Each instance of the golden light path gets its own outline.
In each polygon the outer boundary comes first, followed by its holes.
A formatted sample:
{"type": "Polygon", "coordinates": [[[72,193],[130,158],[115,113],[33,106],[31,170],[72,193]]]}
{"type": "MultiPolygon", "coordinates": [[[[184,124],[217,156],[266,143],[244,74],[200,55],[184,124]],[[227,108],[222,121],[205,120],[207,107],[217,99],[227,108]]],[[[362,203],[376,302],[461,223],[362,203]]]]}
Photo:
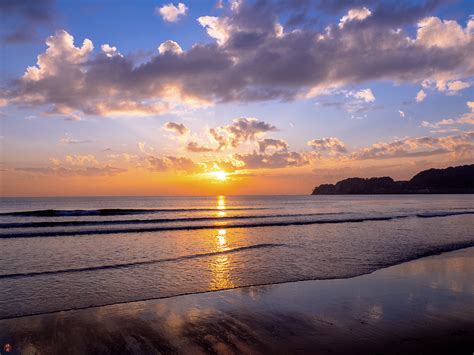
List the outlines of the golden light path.
{"type": "Polygon", "coordinates": [[[217,208],[219,210],[218,215],[218,217],[222,217],[226,216],[226,212],[224,210],[226,209],[225,202],[225,196],[220,195],[219,197],[218,195],[217,208]]]}
{"type": "MultiPolygon", "coordinates": [[[[212,273],[212,279],[210,283],[209,288],[213,290],[229,288],[233,288],[234,284],[231,279],[230,270],[231,270],[229,254],[221,254],[210,260],[209,267],[212,273]]],[[[227,243],[227,233],[226,229],[218,229],[213,238],[214,248],[215,253],[229,250],[227,243]]],[[[225,196],[217,196],[217,209],[222,211],[218,212],[225,214],[224,210],[226,209],[225,196]]]]}

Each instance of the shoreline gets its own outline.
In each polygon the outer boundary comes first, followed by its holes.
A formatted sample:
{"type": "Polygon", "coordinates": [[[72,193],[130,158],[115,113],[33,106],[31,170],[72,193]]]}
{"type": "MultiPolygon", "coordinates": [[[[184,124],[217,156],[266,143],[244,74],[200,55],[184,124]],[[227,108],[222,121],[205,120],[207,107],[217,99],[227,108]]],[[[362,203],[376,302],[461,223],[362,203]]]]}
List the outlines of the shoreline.
{"type": "MultiPolygon", "coordinates": [[[[16,315],[0,318],[0,322],[4,321],[31,317],[52,315],[65,312],[82,311],[99,308],[124,305],[143,302],[149,302],[172,299],[177,297],[205,295],[211,293],[229,291],[236,291],[247,288],[260,287],[276,286],[306,282],[332,281],[330,280],[339,281],[347,280],[365,276],[394,267],[419,260],[471,248],[473,249],[473,258],[474,256],[474,242],[468,242],[459,247],[459,244],[444,246],[442,250],[438,251],[422,253],[422,254],[399,261],[395,263],[386,265],[368,272],[359,274],[333,278],[334,277],[310,279],[310,278],[291,280],[283,282],[275,282],[254,284],[231,287],[223,289],[191,292],[182,293],[166,296],[149,298],[112,303],[86,306],[45,312],[41,312],[22,315],[16,315]]],[[[29,278],[29,275],[19,275],[18,278],[29,278]]],[[[70,272],[77,272],[75,270],[70,272]]]]}
{"type": "Polygon", "coordinates": [[[148,351],[177,352],[280,352],[289,351],[310,352],[318,348],[319,352],[374,351],[383,352],[387,342],[392,344],[390,352],[414,352],[421,349],[430,349],[435,352],[444,349],[455,353],[474,349],[474,285],[474,246],[427,256],[380,269],[364,275],[339,279],[295,281],[277,284],[253,286],[111,305],[0,320],[0,342],[14,344],[14,349],[25,352],[33,346],[36,351],[58,353],[68,349],[76,353],[95,352],[102,350],[134,353],[148,351]]]}

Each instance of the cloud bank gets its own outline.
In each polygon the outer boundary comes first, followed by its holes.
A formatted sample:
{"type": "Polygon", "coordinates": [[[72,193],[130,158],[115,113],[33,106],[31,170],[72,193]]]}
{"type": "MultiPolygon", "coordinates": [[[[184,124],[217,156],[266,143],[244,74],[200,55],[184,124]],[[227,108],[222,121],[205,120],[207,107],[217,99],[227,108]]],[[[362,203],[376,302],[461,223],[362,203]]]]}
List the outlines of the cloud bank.
{"type": "MultiPolygon", "coordinates": [[[[42,107],[46,114],[58,114],[77,119],[84,115],[107,116],[129,115],[133,116],[162,115],[177,106],[197,107],[225,102],[246,102],[276,100],[296,100],[316,96],[328,90],[375,80],[388,80],[393,82],[426,83],[432,82],[440,90],[445,86],[447,93],[465,89],[469,83],[463,79],[474,76],[474,18],[468,19],[464,27],[455,21],[423,16],[437,5],[432,0],[414,8],[399,6],[389,14],[388,7],[376,3],[348,8],[338,23],[329,24],[322,30],[309,26],[305,20],[297,27],[284,28],[279,19],[298,10],[296,5],[260,1],[232,3],[232,8],[218,16],[203,16],[197,20],[211,39],[210,43],[197,43],[185,51],[177,42],[169,40],[161,44],[155,55],[143,62],[136,63],[131,55],[122,55],[116,47],[104,43],[95,53],[93,42],[87,38],[77,45],[71,33],[61,30],[46,39],[47,50],[38,56],[36,65],[28,67],[24,75],[1,90],[0,97],[11,105],[42,107]],[[410,34],[407,19],[415,26],[414,34],[410,34]]],[[[181,3],[176,6],[170,3],[159,9],[160,14],[173,22],[186,12],[186,6],[181,3]]],[[[354,97],[364,102],[372,102],[376,99],[371,91],[355,93],[354,97]]],[[[427,96],[421,90],[416,97],[420,103],[427,96]]]]}

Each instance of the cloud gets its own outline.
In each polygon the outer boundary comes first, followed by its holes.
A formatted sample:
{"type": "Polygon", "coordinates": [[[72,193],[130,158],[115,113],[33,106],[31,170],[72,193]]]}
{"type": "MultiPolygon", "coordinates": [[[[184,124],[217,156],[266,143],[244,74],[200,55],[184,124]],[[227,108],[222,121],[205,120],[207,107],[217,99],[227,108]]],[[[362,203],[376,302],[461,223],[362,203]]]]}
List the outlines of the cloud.
{"type": "Polygon", "coordinates": [[[258,142],[259,150],[260,153],[265,153],[267,149],[274,149],[278,151],[286,151],[288,148],[288,144],[286,141],[278,139],[265,139],[263,140],[258,142]]]}
{"type": "Polygon", "coordinates": [[[364,20],[371,15],[371,11],[368,8],[364,7],[362,8],[358,8],[350,9],[347,14],[343,16],[340,20],[339,25],[340,28],[342,28],[347,24],[352,21],[362,21],[364,20]]]}
{"type": "Polygon", "coordinates": [[[452,125],[456,123],[456,120],[452,119],[444,119],[435,123],[431,123],[427,121],[422,121],[421,126],[421,127],[426,128],[440,128],[441,126],[452,125]]]}
{"type": "Polygon", "coordinates": [[[420,102],[424,101],[424,100],[426,97],[427,96],[424,90],[422,89],[417,93],[416,98],[416,102],[420,102]]]}
{"type": "MultiPolygon", "coordinates": [[[[452,88],[460,88],[459,83],[474,75],[474,60],[471,55],[474,48],[474,19],[469,19],[465,27],[440,19],[420,20],[409,17],[418,23],[414,36],[408,29],[392,28],[388,9],[382,10],[382,5],[375,5],[371,15],[363,20],[352,20],[340,28],[338,23],[328,25],[320,31],[312,27],[303,27],[292,30],[282,29],[278,22],[280,7],[270,2],[259,1],[240,4],[233,12],[223,11],[220,16],[202,17],[198,19],[212,39],[211,43],[196,43],[182,53],[171,41],[149,59],[136,63],[134,54],[121,56],[102,51],[94,55],[92,42],[87,39],[76,48],[72,35],[64,31],[59,31],[47,40],[48,49],[39,56],[37,64],[28,68],[24,76],[1,90],[0,97],[10,105],[42,107],[50,114],[59,114],[74,118],[84,115],[112,116],[117,115],[159,115],[169,112],[179,105],[193,108],[225,102],[249,102],[275,100],[295,100],[320,95],[328,90],[378,80],[386,80],[398,83],[421,83],[425,81],[452,83],[452,88]],[[448,46],[444,41],[435,38],[450,38],[448,46]]],[[[372,102],[375,98],[372,92],[363,91],[357,99],[364,103],[372,102]]],[[[408,7],[401,6],[392,11],[409,15],[408,7]]]]}
{"type": "Polygon", "coordinates": [[[451,91],[459,91],[470,87],[471,86],[469,83],[457,80],[449,83],[448,84],[448,90],[451,91]]]}
{"type": "Polygon", "coordinates": [[[166,130],[174,133],[181,136],[185,135],[189,133],[189,129],[182,124],[180,124],[173,122],[166,122],[164,126],[162,127],[166,130]]]}
{"type": "Polygon", "coordinates": [[[168,40],[162,43],[161,43],[158,49],[160,55],[165,55],[163,54],[169,53],[174,55],[178,55],[183,53],[183,51],[180,45],[176,42],[171,40],[168,40]]]}
{"type": "Polygon", "coordinates": [[[232,27],[229,20],[226,18],[222,18],[211,16],[203,16],[198,18],[199,24],[206,29],[208,35],[217,40],[218,45],[223,45],[229,39],[231,35],[232,27]]]}
{"type": "Polygon", "coordinates": [[[59,74],[68,75],[73,75],[76,73],[70,71],[78,70],[77,65],[85,62],[88,58],[94,47],[92,43],[89,39],[85,39],[81,47],[74,47],[74,37],[65,31],[58,31],[54,36],[50,36],[46,41],[47,49],[45,53],[38,55],[37,66],[29,66],[22,78],[23,81],[30,83],[39,82],[43,79],[50,77],[54,77],[59,74]]]}
{"type": "Polygon", "coordinates": [[[38,28],[46,26],[51,23],[54,17],[54,13],[53,8],[54,4],[54,0],[37,0],[33,1],[23,0],[5,0],[0,2],[0,12],[6,28],[10,29],[3,37],[4,42],[11,43],[29,42],[37,38],[38,28]]]}
{"type": "Polygon", "coordinates": [[[331,154],[337,154],[346,153],[347,151],[345,144],[339,139],[335,137],[326,137],[328,138],[315,139],[308,141],[307,145],[311,147],[315,150],[321,152],[328,152],[331,154]]]}
{"type": "Polygon", "coordinates": [[[236,148],[242,143],[249,141],[255,141],[268,131],[277,131],[276,127],[263,121],[260,121],[255,118],[248,117],[246,118],[242,118],[234,119],[231,125],[224,126],[210,129],[209,132],[211,136],[218,144],[217,150],[221,150],[230,147],[236,148]]]}
{"type": "Polygon", "coordinates": [[[115,46],[111,46],[108,44],[104,44],[100,46],[102,51],[107,57],[111,58],[110,57],[118,56],[123,57],[123,55],[122,54],[118,52],[117,48],[115,46]]]}
{"type": "Polygon", "coordinates": [[[70,177],[71,176],[87,176],[91,177],[102,176],[110,176],[125,172],[126,172],[126,169],[119,168],[107,165],[102,167],[95,167],[73,168],[68,167],[60,166],[37,168],[30,167],[18,168],[14,169],[17,171],[36,175],[70,177]]]}
{"type": "Polygon", "coordinates": [[[216,151],[216,149],[209,147],[201,145],[199,143],[192,141],[190,142],[188,142],[185,148],[186,150],[190,152],[197,153],[211,152],[216,151]]]}
{"type": "Polygon", "coordinates": [[[470,83],[460,80],[446,80],[443,78],[436,80],[425,80],[422,82],[422,86],[427,89],[438,90],[439,92],[443,92],[449,95],[456,95],[458,91],[460,91],[470,87],[471,85],[470,83]]]}
{"type": "Polygon", "coordinates": [[[367,103],[373,102],[375,101],[375,97],[371,89],[369,88],[354,92],[350,92],[348,95],[364,101],[367,103]]]}
{"type": "Polygon", "coordinates": [[[187,151],[196,153],[209,152],[217,152],[229,148],[235,148],[244,143],[252,141],[258,141],[259,149],[263,152],[267,148],[273,147],[275,149],[285,149],[288,147],[287,143],[281,140],[273,139],[267,139],[259,140],[266,133],[272,131],[277,131],[276,127],[266,122],[257,120],[256,118],[248,117],[244,118],[238,118],[233,120],[232,124],[208,129],[208,137],[213,141],[217,143],[217,147],[211,147],[199,143],[195,141],[188,142],[185,148],[187,151]]]}
{"type": "Polygon", "coordinates": [[[465,113],[458,117],[454,118],[443,119],[437,122],[433,123],[426,121],[422,121],[421,127],[425,128],[434,129],[438,129],[444,126],[463,125],[474,125],[474,102],[467,101],[466,105],[470,110],[470,112],[465,113]]]}
{"type": "Polygon", "coordinates": [[[159,8],[157,7],[155,10],[155,14],[160,15],[164,21],[169,22],[176,22],[180,19],[179,18],[185,15],[188,9],[186,5],[182,3],[178,3],[177,7],[173,3],[169,3],[159,8]]]}
{"type": "Polygon", "coordinates": [[[219,159],[204,161],[199,164],[203,172],[209,172],[222,170],[226,172],[238,172],[244,169],[244,163],[241,161],[236,159],[235,156],[230,156],[223,159],[219,159]]]}
{"type": "Polygon", "coordinates": [[[371,89],[367,88],[368,89],[362,89],[358,91],[341,89],[333,89],[320,94],[323,95],[342,95],[347,98],[354,98],[347,101],[325,101],[323,100],[316,103],[316,105],[320,106],[329,107],[334,107],[338,109],[343,109],[349,113],[351,113],[353,118],[354,118],[356,114],[360,114],[365,113],[372,110],[380,108],[382,106],[376,106],[372,104],[376,99],[371,89]]]}
{"type": "Polygon", "coordinates": [[[139,151],[143,153],[146,153],[146,142],[138,142],[139,151]]]}
{"type": "Polygon", "coordinates": [[[107,157],[109,160],[113,162],[122,161],[126,163],[138,162],[140,159],[141,158],[137,155],[125,153],[121,153],[117,154],[108,154],[107,157]]]}
{"type": "Polygon", "coordinates": [[[447,136],[443,137],[428,137],[408,138],[387,143],[376,143],[371,146],[362,148],[350,154],[350,158],[354,160],[383,159],[410,157],[420,157],[451,153],[458,155],[474,157],[474,132],[466,132],[458,135],[447,136]]]}
{"type": "Polygon", "coordinates": [[[431,16],[433,17],[427,17],[418,22],[417,38],[417,42],[427,47],[447,48],[466,45],[472,40],[472,35],[470,25],[464,29],[456,21],[450,20],[442,20],[439,18],[431,16]]]}
{"type": "Polygon", "coordinates": [[[400,110],[398,110],[400,117],[405,118],[406,115],[404,111],[400,110]]]}
{"type": "Polygon", "coordinates": [[[60,140],[60,144],[66,145],[71,144],[79,144],[90,143],[93,141],[91,140],[78,140],[74,138],[69,134],[66,133],[60,140]]]}
{"type": "Polygon", "coordinates": [[[161,172],[171,171],[178,172],[186,172],[190,173],[195,172],[199,170],[199,166],[190,159],[185,157],[178,157],[172,156],[158,157],[150,155],[146,158],[149,164],[148,168],[152,171],[161,172]]]}
{"type": "Polygon", "coordinates": [[[91,154],[82,155],[80,154],[77,154],[73,155],[66,155],[65,160],[65,162],[71,165],[77,165],[81,166],[91,164],[98,164],[98,162],[95,156],[91,154]]]}
{"type": "Polygon", "coordinates": [[[235,154],[234,158],[243,163],[242,169],[273,169],[291,167],[298,167],[303,166],[309,164],[309,160],[306,154],[295,152],[278,151],[270,154],[262,154],[255,152],[248,154],[235,154]]]}
{"type": "Polygon", "coordinates": [[[72,155],[66,155],[63,159],[51,158],[49,159],[52,165],[48,167],[21,167],[13,169],[16,171],[35,175],[68,177],[73,176],[88,176],[92,177],[99,176],[109,176],[118,174],[127,171],[126,169],[114,167],[108,164],[101,164],[93,154],[74,154],[72,155]]]}

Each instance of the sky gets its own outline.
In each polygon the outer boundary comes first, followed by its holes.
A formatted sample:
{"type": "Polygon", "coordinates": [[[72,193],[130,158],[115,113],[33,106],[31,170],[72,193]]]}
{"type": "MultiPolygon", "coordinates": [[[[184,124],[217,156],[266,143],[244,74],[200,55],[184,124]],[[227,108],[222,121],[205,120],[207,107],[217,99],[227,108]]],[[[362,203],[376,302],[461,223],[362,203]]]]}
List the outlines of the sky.
{"type": "Polygon", "coordinates": [[[1,0],[0,5],[0,187],[1,196],[102,196],[250,194],[309,194],[316,185],[335,182],[348,177],[390,176],[396,179],[409,179],[420,170],[474,163],[474,3],[470,1],[442,0],[399,1],[351,0],[257,0],[107,1],[1,0]]]}

